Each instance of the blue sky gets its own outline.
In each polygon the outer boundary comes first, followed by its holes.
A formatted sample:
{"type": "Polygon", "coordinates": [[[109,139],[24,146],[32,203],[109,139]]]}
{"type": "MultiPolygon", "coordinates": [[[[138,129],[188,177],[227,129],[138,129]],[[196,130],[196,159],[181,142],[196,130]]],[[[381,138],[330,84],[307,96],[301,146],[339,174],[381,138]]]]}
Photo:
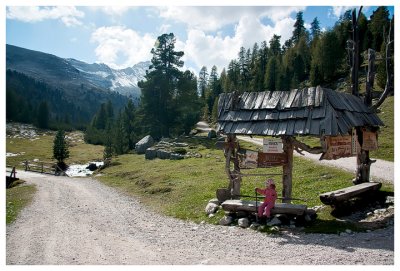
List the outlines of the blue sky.
{"type": "MultiPolygon", "coordinates": [[[[164,33],[173,32],[177,38],[176,49],[184,51],[185,68],[189,68],[197,74],[201,67],[205,66],[210,70],[213,64],[217,66],[219,72],[228,65],[229,60],[236,58],[240,47],[251,48],[255,42],[269,41],[273,34],[281,35],[282,43],[291,36],[297,12],[302,11],[307,28],[316,16],[323,29],[331,28],[344,11],[352,7],[334,6],[260,6],[254,5],[244,6],[244,1],[238,2],[242,6],[192,6],[172,5],[167,1],[151,6],[127,6],[115,0],[114,6],[85,6],[81,4],[72,7],[69,1],[60,6],[57,0],[43,6],[16,5],[14,1],[6,1],[6,43],[26,48],[53,54],[65,58],[73,58],[90,63],[102,62],[114,68],[124,68],[151,59],[150,51],[154,44],[156,37],[164,33]]],[[[364,12],[368,18],[376,6],[363,7],[364,12]]],[[[390,6],[391,15],[395,9],[390,6]]],[[[209,1],[201,1],[206,5],[209,1]]]]}

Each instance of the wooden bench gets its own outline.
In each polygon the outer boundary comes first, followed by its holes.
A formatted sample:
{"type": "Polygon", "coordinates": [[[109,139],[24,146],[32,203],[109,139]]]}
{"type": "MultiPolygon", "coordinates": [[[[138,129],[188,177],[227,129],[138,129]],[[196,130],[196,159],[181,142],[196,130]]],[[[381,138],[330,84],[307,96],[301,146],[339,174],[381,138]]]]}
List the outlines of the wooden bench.
{"type": "MultiPolygon", "coordinates": [[[[254,213],[257,211],[256,205],[256,201],[234,200],[226,200],[221,204],[222,208],[226,211],[233,211],[231,212],[244,211],[254,213]]],[[[282,203],[276,203],[274,208],[270,210],[272,215],[279,214],[288,214],[302,216],[308,207],[305,205],[296,204],[282,203]]],[[[257,202],[257,207],[263,203],[261,202],[257,202]]]]}
{"type": "Polygon", "coordinates": [[[365,182],[367,183],[363,183],[348,187],[333,191],[320,194],[320,198],[321,202],[327,205],[336,205],[355,197],[365,194],[368,192],[375,191],[380,189],[382,185],[381,183],[373,182],[365,182]]]}

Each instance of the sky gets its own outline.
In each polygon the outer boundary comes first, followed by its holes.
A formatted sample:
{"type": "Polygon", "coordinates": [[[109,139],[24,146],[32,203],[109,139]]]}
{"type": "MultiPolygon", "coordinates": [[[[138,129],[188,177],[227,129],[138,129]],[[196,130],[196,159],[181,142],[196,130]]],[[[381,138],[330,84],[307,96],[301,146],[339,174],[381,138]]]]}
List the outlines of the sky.
{"type": "MultiPolygon", "coordinates": [[[[312,20],[317,17],[322,29],[329,29],[350,6],[293,6],[283,1],[284,6],[265,6],[269,1],[230,1],[230,7],[226,1],[218,2],[205,0],[201,1],[189,1],[192,6],[185,5],[188,1],[163,1],[159,3],[152,1],[112,1],[113,6],[105,6],[111,2],[94,1],[98,6],[93,6],[93,1],[42,1],[34,1],[39,6],[31,6],[32,1],[6,1],[5,7],[6,25],[6,43],[59,56],[65,58],[73,58],[90,63],[104,63],[113,68],[126,68],[142,61],[149,61],[152,56],[150,52],[154,46],[156,38],[163,33],[174,33],[176,40],[175,48],[184,52],[185,69],[190,69],[197,75],[202,66],[206,66],[210,71],[213,64],[217,66],[219,73],[233,59],[237,58],[240,47],[252,48],[255,42],[269,41],[274,34],[280,35],[282,44],[291,37],[297,13],[302,10],[306,28],[310,27],[312,20]],[[137,6],[128,6],[133,2],[137,6]],[[220,2],[224,6],[218,6],[220,2]]],[[[363,6],[363,11],[368,18],[377,6],[363,6]]],[[[395,9],[391,6],[389,9],[392,15],[395,9]]],[[[295,3],[308,4],[303,1],[295,3]]],[[[352,4],[352,0],[344,2],[352,4]]],[[[342,1],[327,1],[337,3],[342,1]]]]}

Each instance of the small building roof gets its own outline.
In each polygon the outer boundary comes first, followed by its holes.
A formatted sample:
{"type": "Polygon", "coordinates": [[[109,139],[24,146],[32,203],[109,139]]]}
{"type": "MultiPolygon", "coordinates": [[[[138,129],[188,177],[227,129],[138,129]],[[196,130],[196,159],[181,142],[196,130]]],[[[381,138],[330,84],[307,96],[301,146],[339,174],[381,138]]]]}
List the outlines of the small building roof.
{"type": "Polygon", "coordinates": [[[353,127],[363,127],[367,126],[371,127],[384,126],[383,122],[365,105],[361,99],[353,95],[339,92],[329,89],[318,87],[309,87],[311,88],[297,89],[285,91],[245,92],[239,95],[236,92],[220,94],[218,104],[218,130],[225,134],[260,135],[268,136],[289,135],[312,135],[317,136],[328,135],[332,136],[339,135],[348,135],[353,127]]]}

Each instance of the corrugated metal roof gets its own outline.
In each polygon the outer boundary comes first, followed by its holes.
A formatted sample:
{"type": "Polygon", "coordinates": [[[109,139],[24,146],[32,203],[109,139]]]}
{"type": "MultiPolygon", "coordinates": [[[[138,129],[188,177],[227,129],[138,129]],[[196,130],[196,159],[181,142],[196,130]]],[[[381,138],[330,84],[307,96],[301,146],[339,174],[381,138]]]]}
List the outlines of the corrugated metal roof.
{"type": "Polygon", "coordinates": [[[380,126],[384,125],[380,119],[364,105],[361,99],[355,96],[319,87],[310,87],[312,88],[296,89],[289,91],[282,91],[246,92],[239,95],[236,93],[224,93],[219,96],[218,107],[218,119],[219,129],[222,133],[227,134],[270,135],[330,135],[349,134],[351,127],[362,126],[380,126]]]}

